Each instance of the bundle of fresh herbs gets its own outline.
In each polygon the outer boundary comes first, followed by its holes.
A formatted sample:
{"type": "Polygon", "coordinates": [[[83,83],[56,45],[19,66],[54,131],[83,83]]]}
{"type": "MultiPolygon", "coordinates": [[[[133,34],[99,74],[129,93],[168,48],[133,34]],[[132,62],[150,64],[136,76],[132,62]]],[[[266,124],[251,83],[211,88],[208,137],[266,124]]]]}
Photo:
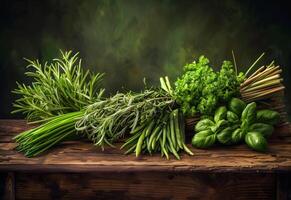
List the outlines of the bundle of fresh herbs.
{"type": "Polygon", "coordinates": [[[64,52],[61,51],[61,57],[55,59],[50,63],[45,62],[43,65],[37,60],[34,61],[26,59],[30,65],[26,66],[35,70],[24,73],[28,76],[33,78],[33,83],[30,85],[21,84],[17,83],[18,87],[14,92],[22,97],[17,99],[14,105],[15,109],[12,113],[21,112],[26,115],[27,119],[32,122],[38,122],[45,121],[51,118],[62,114],[76,111],[80,111],[84,107],[97,101],[100,99],[104,91],[105,90],[99,87],[104,74],[96,73],[98,74],[93,74],[88,71],[84,71],[82,68],[82,64],[81,59],[78,59],[78,53],[72,55],[72,51],[64,52]]]}
{"type": "Polygon", "coordinates": [[[52,63],[42,65],[37,61],[29,61],[30,65],[35,68],[35,72],[27,72],[26,75],[33,77],[35,81],[29,86],[18,84],[18,88],[14,92],[22,96],[14,105],[17,109],[13,112],[22,112],[27,115],[28,120],[34,122],[46,122],[35,128],[24,132],[14,138],[18,144],[17,149],[29,157],[36,156],[62,141],[71,139],[79,135],[85,136],[102,149],[107,145],[112,146],[122,138],[126,139],[121,148],[125,148],[127,153],[135,152],[136,156],[145,153],[153,154],[158,152],[169,160],[170,153],[180,160],[179,152],[182,150],[191,155],[193,154],[185,143],[185,117],[203,115],[195,127],[196,132],[191,143],[196,147],[203,148],[209,147],[218,142],[226,145],[239,143],[244,140],[251,148],[260,151],[265,151],[267,143],[266,139],[273,131],[273,126],[278,120],[279,115],[276,111],[264,110],[256,111],[256,103],[251,101],[263,100],[283,89],[280,77],[281,70],[272,64],[268,67],[259,69],[251,75],[247,76],[260,58],[258,58],[245,74],[237,72],[236,61],[234,67],[230,61],[224,61],[219,72],[215,72],[209,65],[209,60],[202,55],[199,60],[185,66],[184,73],[175,83],[176,87],[172,88],[168,77],[160,78],[161,86],[156,88],[151,87],[137,93],[129,91],[125,93],[119,93],[107,98],[102,97],[104,89],[100,88],[100,84],[103,74],[92,74],[88,71],[84,72],[81,68],[81,61],[77,59],[77,54],[73,55],[69,52],[64,52],[61,59],[54,59],[52,63]],[[248,104],[237,98],[232,97],[239,97],[245,100],[248,104]]]}
{"type": "Polygon", "coordinates": [[[243,99],[248,102],[256,101],[258,100],[265,99],[281,91],[285,88],[282,83],[283,79],[281,78],[280,74],[282,71],[279,66],[275,66],[273,62],[267,66],[262,66],[251,75],[242,83],[240,87],[240,91],[242,98],[243,99]]]}
{"type": "Polygon", "coordinates": [[[13,104],[16,108],[15,112],[21,112],[25,114],[28,120],[34,123],[46,122],[46,123],[32,129],[19,134],[14,139],[18,144],[17,149],[29,157],[35,156],[43,152],[62,141],[75,138],[76,135],[75,124],[78,119],[83,116],[84,111],[81,110],[88,105],[97,102],[101,100],[104,90],[100,85],[104,74],[93,74],[88,71],[83,71],[81,64],[81,59],[78,59],[78,54],[72,55],[71,51],[67,52],[61,52],[61,58],[56,58],[49,65],[47,62],[42,66],[38,60],[34,61],[27,60],[30,64],[27,67],[33,67],[35,71],[26,72],[27,76],[33,77],[33,81],[32,85],[18,84],[18,88],[14,92],[22,96],[13,104]]]}
{"type": "Polygon", "coordinates": [[[125,135],[126,131],[133,130],[137,127],[150,121],[154,120],[155,116],[159,116],[165,111],[173,109],[175,102],[166,92],[160,89],[147,89],[139,93],[128,92],[126,93],[119,93],[102,101],[97,102],[87,107],[83,116],[76,124],[76,129],[83,132],[91,140],[97,145],[103,147],[105,144],[110,145],[118,139],[125,135]]]}
{"type": "Polygon", "coordinates": [[[59,115],[51,118],[45,123],[35,128],[28,130],[17,135],[14,139],[19,145],[15,148],[19,151],[23,153],[28,157],[36,156],[56,145],[63,141],[70,140],[78,138],[76,134],[75,123],[83,116],[84,112],[82,111],[76,111],[78,112],[73,112],[59,115]]]}
{"type": "Polygon", "coordinates": [[[242,80],[241,75],[237,76],[236,71],[230,61],[224,61],[221,68],[220,72],[215,72],[209,65],[209,61],[205,56],[201,56],[198,61],[194,61],[193,63],[189,64],[184,67],[184,73],[180,79],[179,77],[175,84],[176,86],[174,93],[175,98],[180,105],[183,112],[186,116],[193,116],[198,113],[203,114],[212,114],[219,103],[225,103],[235,96],[239,96],[239,90],[240,84],[242,80]]]}

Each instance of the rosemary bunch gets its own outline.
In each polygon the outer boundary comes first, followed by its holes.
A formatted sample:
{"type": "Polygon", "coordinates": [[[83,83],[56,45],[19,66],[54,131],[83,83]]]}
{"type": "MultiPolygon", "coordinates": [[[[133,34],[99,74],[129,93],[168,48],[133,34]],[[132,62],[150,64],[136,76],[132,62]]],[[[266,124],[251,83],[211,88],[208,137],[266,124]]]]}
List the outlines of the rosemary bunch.
{"type": "Polygon", "coordinates": [[[154,117],[162,114],[166,110],[171,110],[175,105],[175,101],[164,91],[160,89],[147,89],[140,93],[135,93],[131,92],[125,93],[119,93],[107,99],[95,103],[87,107],[84,115],[76,124],[76,129],[86,134],[87,137],[97,145],[103,148],[105,144],[110,145],[118,139],[125,135],[126,131],[133,130],[138,126],[150,120],[156,119],[154,117]]]}
{"type": "Polygon", "coordinates": [[[73,55],[71,51],[67,52],[61,52],[61,58],[56,58],[50,63],[45,62],[43,66],[37,59],[36,61],[26,59],[29,63],[28,67],[35,70],[24,73],[28,76],[33,78],[32,84],[30,85],[21,84],[17,83],[18,87],[13,92],[21,96],[14,104],[15,109],[12,113],[22,112],[29,121],[36,122],[44,121],[57,115],[80,110],[86,106],[95,102],[102,96],[104,89],[100,89],[100,84],[104,74],[93,74],[88,71],[83,71],[82,66],[81,59],[78,59],[78,53],[73,55]]]}

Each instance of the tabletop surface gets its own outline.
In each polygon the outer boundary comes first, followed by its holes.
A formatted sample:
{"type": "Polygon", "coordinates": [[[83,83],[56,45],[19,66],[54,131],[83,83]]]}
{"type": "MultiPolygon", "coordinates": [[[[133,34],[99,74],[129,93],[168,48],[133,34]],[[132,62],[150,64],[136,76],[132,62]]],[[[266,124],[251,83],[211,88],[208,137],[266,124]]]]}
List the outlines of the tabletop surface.
{"type": "Polygon", "coordinates": [[[291,172],[291,138],[290,125],[286,124],[283,126],[277,127],[273,137],[269,142],[269,149],[267,153],[260,153],[253,151],[248,148],[244,144],[235,146],[221,147],[216,147],[205,150],[192,148],[188,144],[195,156],[191,156],[181,153],[181,160],[177,160],[173,157],[169,160],[162,158],[157,154],[152,156],[147,155],[143,155],[137,158],[133,155],[124,155],[124,151],[119,149],[120,145],[118,143],[115,148],[107,147],[104,151],[88,142],[84,141],[64,142],[46,153],[34,158],[27,158],[22,154],[14,150],[16,144],[12,141],[12,137],[23,131],[29,129],[29,127],[24,120],[0,120],[0,172],[7,171],[52,172],[85,172],[110,171],[119,172],[146,171],[209,172],[240,172],[238,173],[251,172],[280,173],[291,172]],[[285,137],[274,137],[279,133],[285,137]]]}

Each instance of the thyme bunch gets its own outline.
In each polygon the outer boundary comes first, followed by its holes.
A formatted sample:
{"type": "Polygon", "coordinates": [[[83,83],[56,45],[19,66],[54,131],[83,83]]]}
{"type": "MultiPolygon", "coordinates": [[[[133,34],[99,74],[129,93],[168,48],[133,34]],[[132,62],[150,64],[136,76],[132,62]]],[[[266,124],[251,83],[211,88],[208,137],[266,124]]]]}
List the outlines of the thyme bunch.
{"type": "Polygon", "coordinates": [[[97,145],[103,148],[105,144],[112,146],[112,143],[118,139],[123,137],[128,130],[134,130],[138,126],[154,119],[156,115],[161,115],[166,110],[172,109],[176,102],[164,91],[160,89],[147,89],[140,93],[129,92],[127,93],[119,93],[105,100],[97,102],[87,107],[83,116],[76,124],[76,129],[84,134],[97,145]]]}

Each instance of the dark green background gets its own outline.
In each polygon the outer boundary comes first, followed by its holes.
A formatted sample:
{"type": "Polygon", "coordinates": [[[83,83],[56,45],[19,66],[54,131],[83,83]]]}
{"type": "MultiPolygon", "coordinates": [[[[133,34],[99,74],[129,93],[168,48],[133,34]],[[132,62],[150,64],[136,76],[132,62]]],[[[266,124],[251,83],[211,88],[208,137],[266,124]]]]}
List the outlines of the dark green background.
{"type": "Polygon", "coordinates": [[[261,64],[274,60],[283,67],[283,75],[287,89],[286,94],[287,105],[290,100],[290,95],[291,35],[291,12],[289,4],[278,1],[254,1],[250,0],[238,1],[225,0],[219,1],[178,1],[166,0],[162,1],[154,0],[133,1],[125,0],[121,1],[71,0],[53,0],[49,1],[31,0],[2,0],[0,4],[0,55],[1,107],[0,118],[22,117],[9,114],[12,108],[11,104],[16,97],[9,92],[16,86],[15,81],[30,83],[24,75],[26,63],[22,58],[37,58],[43,61],[53,58],[59,54],[59,49],[78,51],[83,59],[84,67],[96,71],[105,72],[106,76],[104,85],[109,93],[125,88],[135,90],[141,89],[143,85],[142,80],[144,76],[150,84],[158,84],[158,76],[169,75],[173,81],[181,72],[183,65],[190,62],[199,55],[205,54],[212,62],[216,69],[224,59],[231,59],[231,50],[235,51],[238,64],[241,70],[250,65],[262,52],[266,52],[266,56],[261,64]]]}

